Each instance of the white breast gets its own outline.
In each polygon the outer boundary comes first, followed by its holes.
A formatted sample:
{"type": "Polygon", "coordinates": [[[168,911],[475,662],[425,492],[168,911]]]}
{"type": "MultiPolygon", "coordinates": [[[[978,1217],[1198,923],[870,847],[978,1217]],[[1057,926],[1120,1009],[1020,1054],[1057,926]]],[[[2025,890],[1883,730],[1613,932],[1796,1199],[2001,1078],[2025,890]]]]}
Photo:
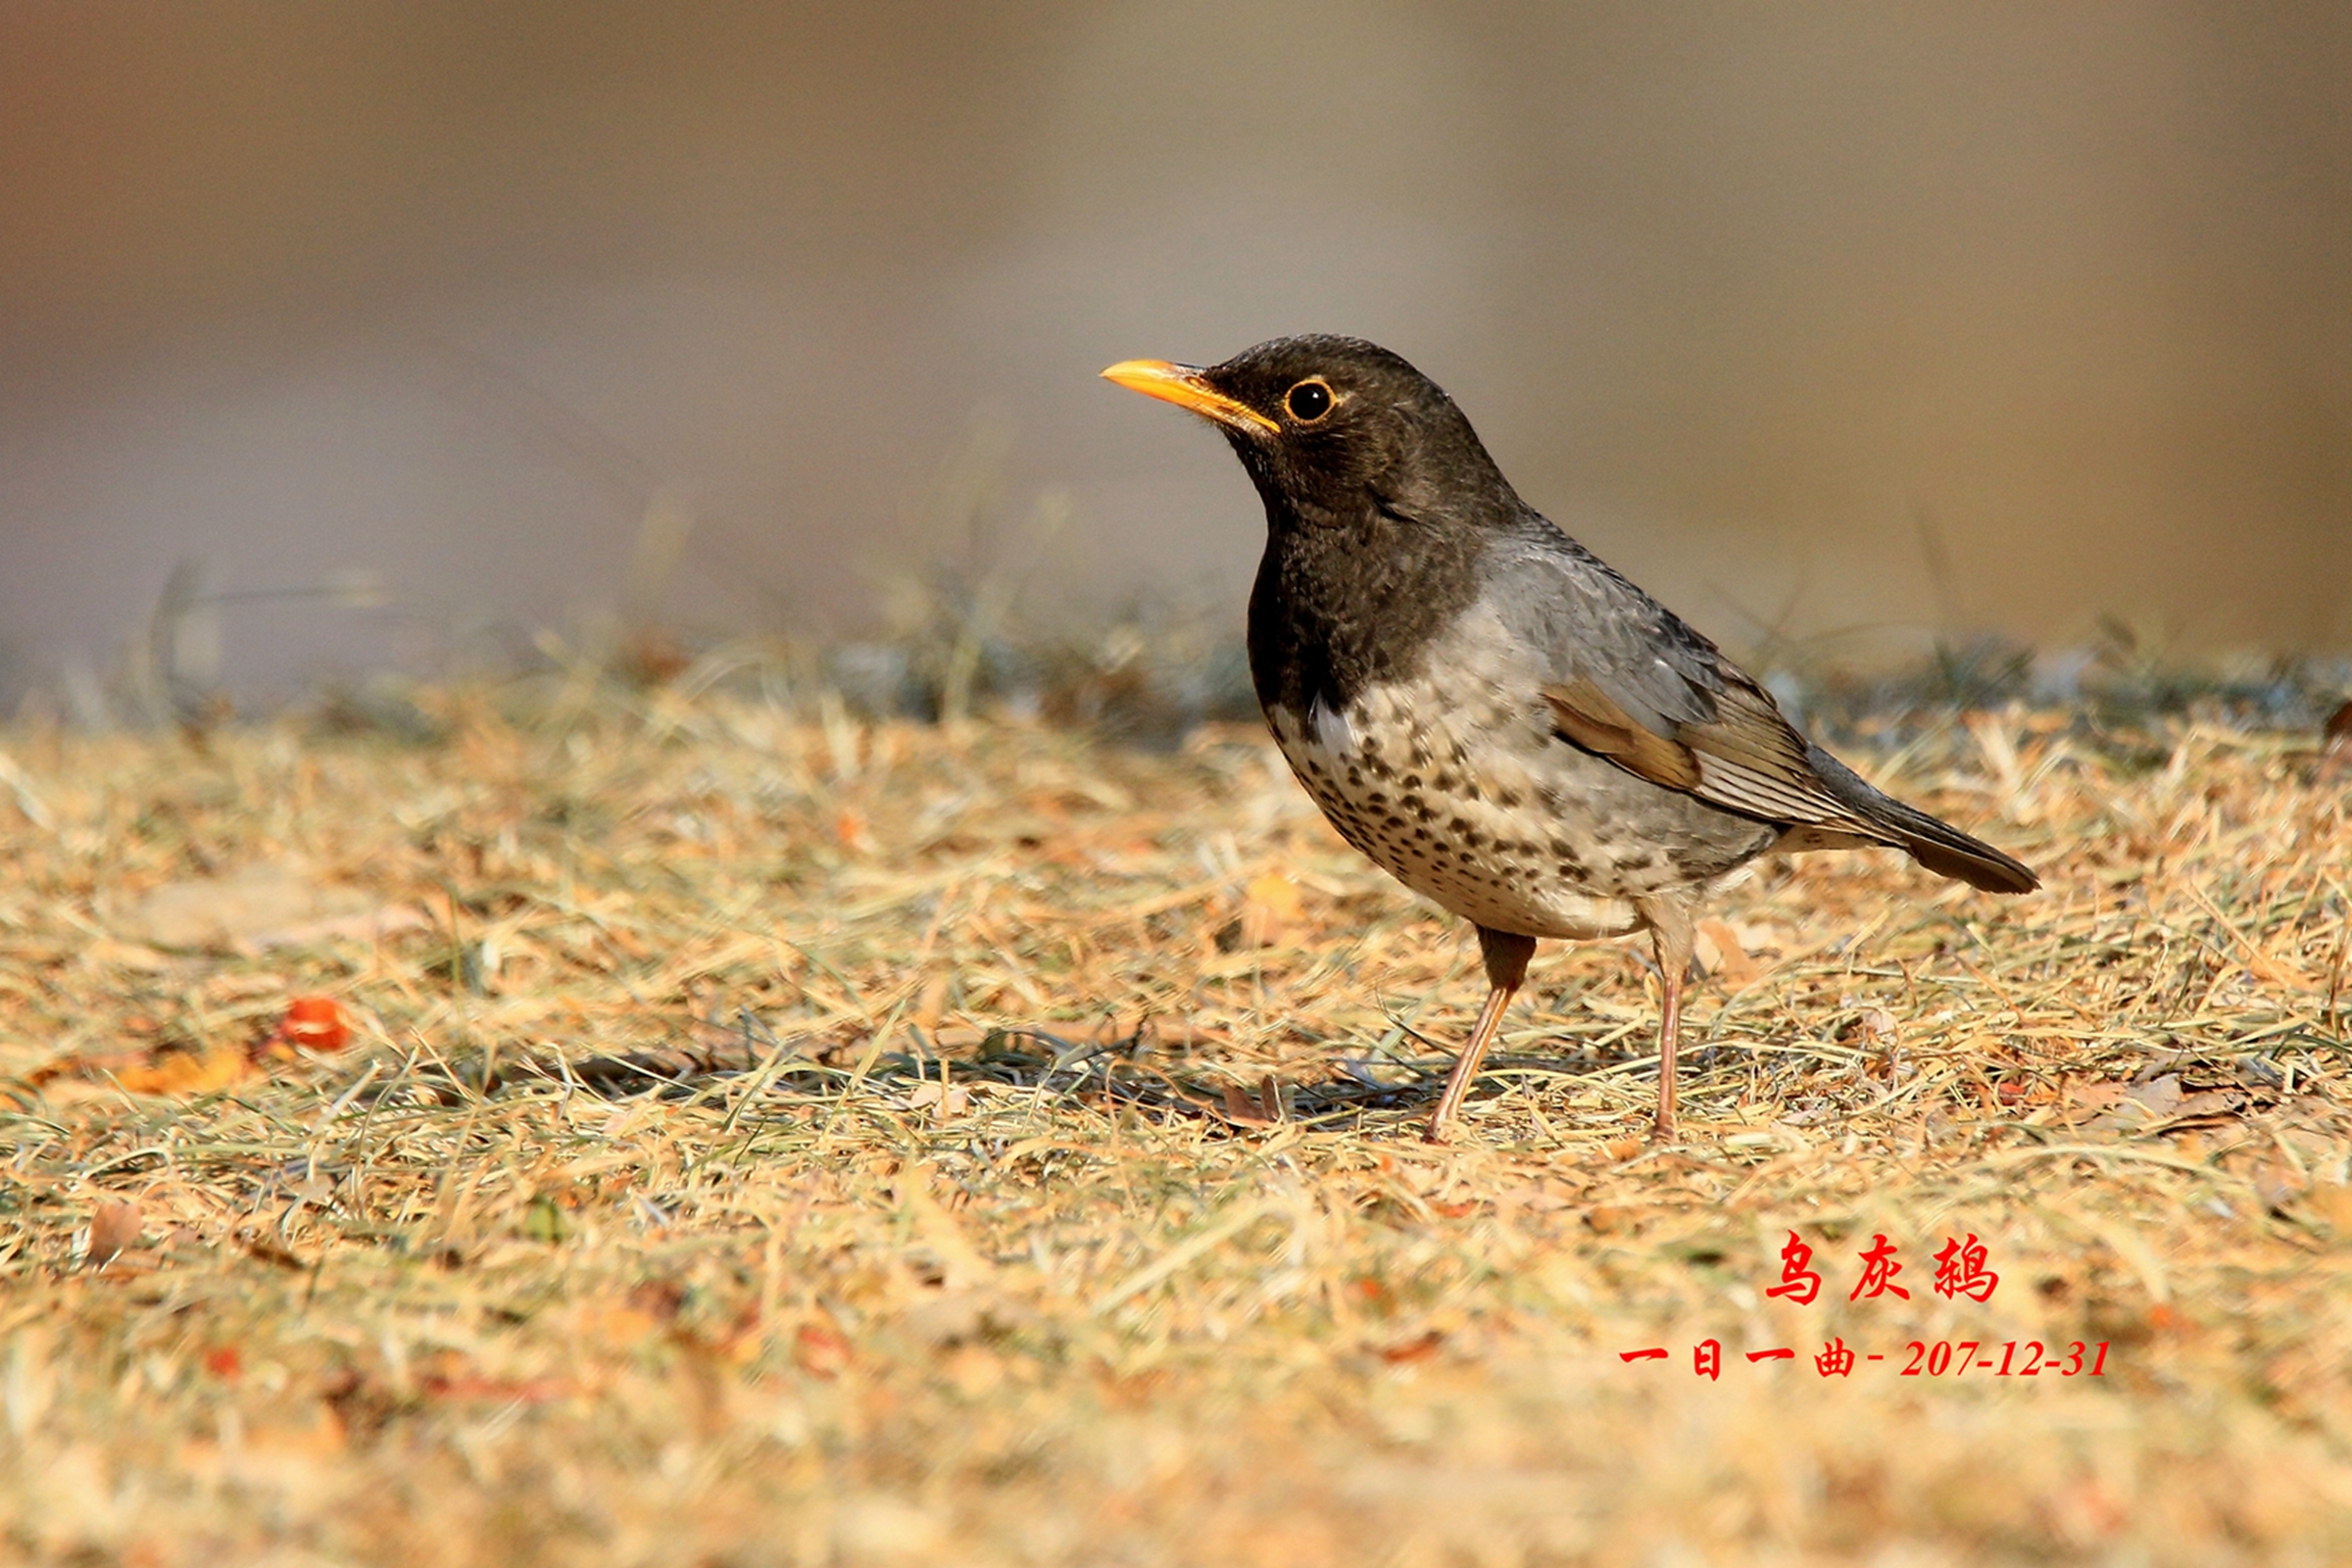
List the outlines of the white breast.
{"type": "Polygon", "coordinates": [[[1640,924],[1617,864],[1621,857],[1605,831],[1605,813],[1588,802],[1547,751],[1558,750],[1525,720],[1501,710],[1490,687],[1482,701],[1457,678],[1371,688],[1342,712],[1318,704],[1305,715],[1279,707],[1268,710],[1275,739],[1300,781],[1344,838],[1418,894],[1480,925],[1526,935],[1584,938],[1624,934],[1640,924]]]}

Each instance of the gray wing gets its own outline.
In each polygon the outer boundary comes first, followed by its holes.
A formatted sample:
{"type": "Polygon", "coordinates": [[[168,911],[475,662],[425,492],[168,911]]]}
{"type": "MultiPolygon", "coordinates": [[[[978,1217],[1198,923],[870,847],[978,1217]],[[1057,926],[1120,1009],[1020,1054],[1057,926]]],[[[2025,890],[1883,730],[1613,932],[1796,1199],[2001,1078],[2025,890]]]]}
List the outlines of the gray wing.
{"type": "Polygon", "coordinates": [[[1881,793],[1794,729],[1770,695],[1704,637],[1546,521],[1542,530],[1496,545],[1486,557],[1483,595],[1522,646],[1535,652],[1542,695],[1566,739],[1638,776],[1740,814],[1783,826],[1803,848],[1864,842],[1903,848],[1926,866],[1988,891],[2025,892],[2038,885],[2032,870],[1990,847],[1881,793]]]}

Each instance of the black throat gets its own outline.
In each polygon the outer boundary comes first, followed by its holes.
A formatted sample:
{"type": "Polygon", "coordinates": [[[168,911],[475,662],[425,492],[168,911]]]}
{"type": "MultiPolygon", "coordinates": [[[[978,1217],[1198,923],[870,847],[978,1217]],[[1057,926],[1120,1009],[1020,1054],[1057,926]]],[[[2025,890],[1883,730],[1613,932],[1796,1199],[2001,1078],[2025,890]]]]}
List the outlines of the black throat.
{"type": "Polygon", "coordinates": [[[1248,648],[1253,682],[1262,709],[1284,708],[1302,718],[1317,705],[1343,712],[1365,688],[1415,676],[1426,666],[1432,646],[1451,627],[1477,595],[1476,560],[1485,542],[1480,531],[1414,517],[1368,500],[1361,514],[1306,519],[1277,493],[1260,487],[1267,505],[1269,536],[1249,602],[1248,648]]]}

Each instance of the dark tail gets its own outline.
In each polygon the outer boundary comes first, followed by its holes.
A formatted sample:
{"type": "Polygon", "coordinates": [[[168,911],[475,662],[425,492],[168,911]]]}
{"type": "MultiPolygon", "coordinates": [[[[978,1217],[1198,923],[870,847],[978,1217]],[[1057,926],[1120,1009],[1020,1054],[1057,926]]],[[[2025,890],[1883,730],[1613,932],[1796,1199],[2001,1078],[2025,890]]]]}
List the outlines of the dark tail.
{"type": "Polygon", "coordinates": [[[2027,865],[1938,819],[1879,791],[1817,746],[1809,747],[1808,760],[1824,783],[1873,828],[1883,832],[1887,843],[1903,849],[1925,867],[1989,893],[2020,894],[2036,890],[2039,878],[2027,865]]]}

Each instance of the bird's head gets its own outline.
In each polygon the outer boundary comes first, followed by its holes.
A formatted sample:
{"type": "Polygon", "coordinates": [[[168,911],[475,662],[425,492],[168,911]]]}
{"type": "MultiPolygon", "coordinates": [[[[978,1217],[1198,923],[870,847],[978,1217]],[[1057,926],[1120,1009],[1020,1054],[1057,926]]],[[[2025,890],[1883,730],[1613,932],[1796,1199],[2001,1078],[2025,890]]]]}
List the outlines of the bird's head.
{"type": "Polygon", "coordinates": [[[1370,342],[1342,336],[1303,335],[1270,340],[1206,368],[1142,359],[1114,365],[1101,373],[1117,384],[1183,407],[1215,424],[1225,434],[1264,498],[1272,524],[1343,525],[1384,511],[1437,523],[1456,514],[1471,521],[1498,503],[1515,510],[1517,499],[1450,397],[1402,358],[1370,342]]]}

